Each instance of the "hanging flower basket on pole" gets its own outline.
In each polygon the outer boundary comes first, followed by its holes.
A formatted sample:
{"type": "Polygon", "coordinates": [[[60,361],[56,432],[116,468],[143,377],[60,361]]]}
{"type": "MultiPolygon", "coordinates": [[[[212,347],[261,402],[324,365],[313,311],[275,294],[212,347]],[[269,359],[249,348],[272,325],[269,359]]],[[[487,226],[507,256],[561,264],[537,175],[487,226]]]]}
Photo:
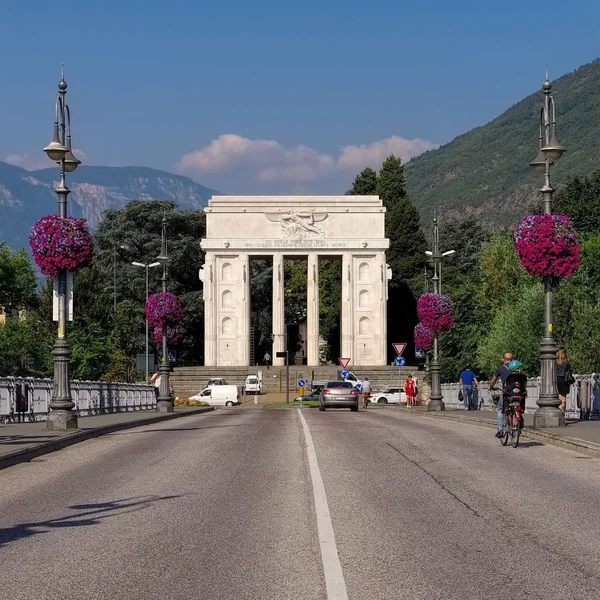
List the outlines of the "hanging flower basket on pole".
{"type": "Polygon", "coordinates": [[[417,302],[417,313],[421,324],[437,333],[451,328],[453,324],[452,303],[449,297],[443,294],[425,293],[420,296],[417,302]]]}
{"type": "Polygon", "coordinates": [[[515,247],[519,255],[521,264],[531,276],[550,276],[559,278],[571,276],[580,265],[580,248],[577,241],[576,233],[567,216],[543,214],[525,217],[519,225],[514,230],[515,247]]]}
{"type": "Polygon", "coordinates": [[[62,217],[58,215],[48,215],[39,219],[31,228],[29,240],[35,262],[39,266],[42,273],[48,277],[56,277],[60,270],[73,271],[90,263],[93,257],[93,240],[86,223],[85,219],[77,219],[73,217],[62,217]]]}
{"type": "Polygon", "coordinates": [[[426,351],[431,349],[433,345],[435,333],[433,329],[425,326],[420,322],[414,329],[414,341],[416,346],[421,349],[426,351]]]}
{"type": "Polygon", "coordinates": [[[159,292],[149,296],[146,305],[146,316],[150,325],[156,328],[162,328],[163,325],[174,328],[179,324],[183,317],[183,305],[181,299],[175,294],[168,292],[159,292]]]}

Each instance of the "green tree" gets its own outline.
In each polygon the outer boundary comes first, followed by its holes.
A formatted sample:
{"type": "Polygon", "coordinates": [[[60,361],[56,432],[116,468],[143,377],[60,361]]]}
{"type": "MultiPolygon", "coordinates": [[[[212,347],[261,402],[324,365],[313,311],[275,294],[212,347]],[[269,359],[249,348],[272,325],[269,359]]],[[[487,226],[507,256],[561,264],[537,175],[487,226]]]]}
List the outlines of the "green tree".
{"type": "Polygon", "coordinates": [[[484,371],[484,375],[490,375],[501,362],[503,353],[512,352],[514,356],[524,363],[525,372],[530,376],[538,376],[540,367],[540,342],[543,331],[543,285],[537,281],[531,285],[522,287],[515,302],[502,307],[495,313],[489,333],[482,341],[478,348],[477,361],[484,371]]]}
{"type": "Polygon", "coordinates": [[[382,200],[385,208],[389,211],[392,207],[406,196],[404,170],[401,159],[391,154],[383,163],[378,175],[376,189],[377,193],[382,200]]]}
{"type": "Polygon", "coordinates": [[[28,314],[26,318],[21,319],[13,318],[8,318],[4,326],[0,326],[0,376],[25,376],[44,377],[51,374],[51,354],[52,340],[35,314],[28,314]]]}
{"type": "Polygon", "coordinates": [[[0,242],[0,306],[4,306],[8,311],[31,308],[35,306],[37,301],[36,290],[36,274],[24,249],[14,253],[4,242],[0,242]]]}
{"type": "Polygon", "coordinates": [[[367,167],[360,173],[355,178],[351,189],[346,192],[346,195],[377,195],[377,174],[372,168],[367,167]]]}
{"type": "Polygon", "coordinates": [[[589,175],[580,176],[569,179],[565,187],[558,191],[553,201],[553,212],[559,214],[568,214],[576,230],[580,233],[597,233],[600,229],[600,168],[589,175]]]}

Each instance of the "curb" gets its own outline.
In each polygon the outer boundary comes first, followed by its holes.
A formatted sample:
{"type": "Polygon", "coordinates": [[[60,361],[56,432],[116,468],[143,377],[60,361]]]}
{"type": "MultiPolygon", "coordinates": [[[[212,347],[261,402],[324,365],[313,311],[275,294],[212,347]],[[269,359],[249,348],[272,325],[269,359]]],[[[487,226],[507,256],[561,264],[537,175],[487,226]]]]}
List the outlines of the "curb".
{"type": "MultiPolygon", "coordinates": [[[[567,436],[560,435],[530,426],[525,426],[521,431],[521,436],[544,442],[548,444],[565,448],[577,452],[586,453],[596,457],[600,457],[600,444],[567,436]]],[[[409,414],[415,417],[425,417],[441,419],[458,423],[465,423],[478,426],[485,426],[486,428],[495,429],[497,425],[488,420],[474,417],[457,417],[440,412],[439,414],[419,411],[411,412],[406,409],[400,409],[404,413],[409,414]]]]}
{"type": "Polygon", "coordinates": [[[27,449],[19,450],[0,456],[0,470],[25,462],[29,462],[33,459],[65,448],[86,440],[98,437],[118,431],[152,424],[207,412],[213,411],[215,407],[201,407],[194,410],[181,413],[166,413],[162,416],[145,418],[133,421],[112,424],[86,430],[81,430],[27,449]]]}

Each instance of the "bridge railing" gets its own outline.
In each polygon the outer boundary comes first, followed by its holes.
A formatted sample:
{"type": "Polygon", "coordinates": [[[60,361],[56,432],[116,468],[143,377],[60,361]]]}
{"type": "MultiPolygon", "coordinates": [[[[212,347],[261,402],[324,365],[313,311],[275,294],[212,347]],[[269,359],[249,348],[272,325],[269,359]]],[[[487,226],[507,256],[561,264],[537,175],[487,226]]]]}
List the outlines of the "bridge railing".
{"type": "MultiPolygon", "coordinates": [[[[144,384],[135,384],[72,380],[71,385],[72,398],[75,405],[74,410],[78,416],[86,416],[110,413],[149,410],[155,408],[156,400],[153,386],[144,384]]],[[[53,391],[53,381],[49,379],[6,377],[0,379],[0,417],[4,417],[22,412],[34,415],[36,420],[45,420],[53,391]]]]}
{"type": "MultiPolygon", "coordinates": [[[[566,405],[566,416],[576,418],[600,418],[600,373],[575,375],[576,382],[571,386],[566,405]]],[[[536,403],[540,395],[541,378],[528,378],[526,412],[534,412],[538,407],[536,403]]],[[[449,408],[460,408],[464,405],[458,401],[458,393],[461,386],[457,383],[442,384],[442,392],[445,405],[449,408]]],[[[492,403],[489,389],[489,382],[480,382],[480,391],[474,390],[476,403],[483,410],[495,409],[492,403]]]]}

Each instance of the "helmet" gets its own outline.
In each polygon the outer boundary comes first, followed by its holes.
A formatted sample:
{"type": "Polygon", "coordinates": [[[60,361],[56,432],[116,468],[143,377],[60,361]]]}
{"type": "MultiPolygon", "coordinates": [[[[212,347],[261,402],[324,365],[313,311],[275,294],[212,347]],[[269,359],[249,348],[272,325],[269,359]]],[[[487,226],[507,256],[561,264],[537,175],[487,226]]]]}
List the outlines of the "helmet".
{"type": "Polygon", "coordinates": [[[511,371],[515,371],[523,366],[522,362],[518,360],[513,360],[508,363],[507,368],[511,371]]]}

